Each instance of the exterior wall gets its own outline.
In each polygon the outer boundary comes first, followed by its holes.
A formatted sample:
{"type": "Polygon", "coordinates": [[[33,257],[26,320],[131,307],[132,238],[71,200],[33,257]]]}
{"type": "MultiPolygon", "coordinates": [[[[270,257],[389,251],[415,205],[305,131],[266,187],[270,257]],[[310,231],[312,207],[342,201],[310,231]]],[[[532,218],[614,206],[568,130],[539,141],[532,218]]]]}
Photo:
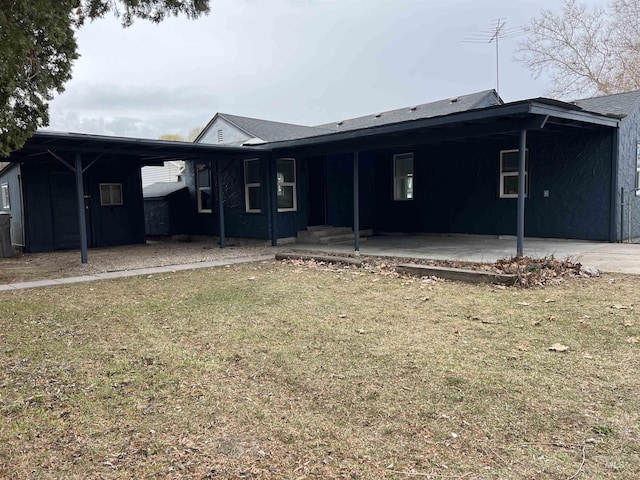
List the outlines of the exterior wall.
{"type": "Polygon", "coordinates": [[[636,185],[636,176],[638,144],[640,140],[640,106],[636,106],[634,110],[621,122],[618,145],[618,190],[616,194],[616,213],[615,217],[616,237],[619,241],[621,230],[625,241],[630,235],[632,238],[640,237],[640,197],[634,194],[628,195],[640,185],[636,185]],[[620,188],[624,188],[624,200],[621,196],[620,188]],[[625,204],[624,212],[621,206],[623,199],[625,204]],[[631,223],[629,219],[629,213],[631,213],[631,223]],[[624,214],[624,221],[621,219],[624,214]],[[629,231],[629,222],[631,226],[629,231]]]}
{"type": "MultiPolygon", "coordinates": [[[[104,158],[89,168],[84,176],[88,240],[89,247],[95,247],[137,243],[145,243],[144,225],[144,215],[140,171],[137,162],[130,159],[118,160],[104,158]],[[99,183],[121,183],[123,192],[123,206],[100,206],[99,183]]],[[[40,252],[79,248],[79,231],[74,173],[59,162],[44,160],[36,162],[29,162],[22,166],[25,228],[25,250],[29,252],[40,252]]]]}
{"type": "Polygon", "coordinates": [[[214,144],[230,144],[243,142],[249,140],[251,137],[246,133],[222,118],[217,117],[207,129],[197,143],[214,144]],[[218,140],[218,130],[222,130],[222,134],[223,138],[221,143],[218,140]]]}
{"type": "Polygon", "coordinates": [[[146,166],[141,168],[142,184],[143,188],[154,183],[161,182],[178,182],[184,168],[184,161],[166,161],[163,166],[146,166]]]}
{"type": "MultiPolygon", "coordinates": [[[[225,236],[236,237],[266,239],[270,238],[268,206],[270,202],[267,190],[267,164],[266,159],[261,159],[262,211],[258,213],[247,213],[245,207],[244,166],[244,158],[237,158],[233,159],[219,159],[222,172],[222,190],[224,210],[225,236]]],[[[188,161],[185,170],[185,181],[189,189],[192,207],[196,217],[188,233],[199,235],[220,235],[218,207],[219,198],[216,160],[212,160],[213,170],[212,177],[213,204],[212,213],[200,213],[197,209],[195,162],[188,161]]]]}
{"type": "Polygon", "coordinates": [[[0,172],[0,185],[7,184],[9,191],[10,209],[3,209],[0,201],[0,212],[10,213],[11,217],[10,224],[12,246],[24,246],[23,212],[22,203],[21,170],[19,164],[13,164],[0,172]]]}
{"type": "MultiPolygon", "coordinates": [[[[271,239],[270,211],[276,200],[275,195],[276,184],[275,171],[275,161],[265,157],[260,158],[262,206],[261,213],[246,212],[244,173],[244,160],[257,157],[248,156],[220,160],[222,173],[222,190],[224,209],[225,236],[260,239],[271,239]]],[[[212,183],[213,187],[213,207],[211,213],[201,213],[197,211],[197,199],[195,167],[196,161],[188,161],[185,170],[185,181],[189,190],[192,211],[196,217],[189,230],[188,234],[216,236],[220,235],[218,206],[219,196],[217,187],[218,183],[216,164],[213,159],[212,183]]],[[[290,212],[278,212],[275,219],[276,238],[294,237],[298,231],[306,228],[307,212],[306,208],[307,202],[306,192],[307,178],[304,159],[296,159],[296,182],[297,210],[290,212]]]]}
{"type": "MultiPolygon", "coordinates": [[[[517,199],[499,199],[499,151],[518,148],[517,139],[512,142],[493,142],[455,143],[423,147],[413,150],[415,160],[414,201],[393,201],[392,154],[408,151],[404,149],[376,153],[375,206],[376,218],[374,227],[376,231],[403,232],[457,233],[500,235],[516,235],[517,199]]],[[[525,236],[538,237],[609,240],[612,136],[609,132],[575,135],[553,136],[546,134],[531,134],[528,141],[529,157],[529,195],[525,204],[525,236]],[[544,196],[544,190],[549,190],[549,197],[544,196]]]]}
{"type": "Polygon", "coordinates": [[[168,236],[187,233],[192,222],[190,213],[192,205],[188,189],[185,187],[164,197],[152,198],[144,198],[145,225],[145,231],[147,235],[168,236]]]}
{"type": "Polygon", "coordinates": [[[85,178],[85,191],[90,197],[90,233],[93,241],[91,246],[98,247],[120,245],[145,242],[144,211],[140,169],[135,159],[120,158],[117,160],[108,158],[106,162],[97,162],[86,171],[85,178]],[[115,206],[101,206],[99,183],[121,183],[123,192],[123,205],[115,206]]]}

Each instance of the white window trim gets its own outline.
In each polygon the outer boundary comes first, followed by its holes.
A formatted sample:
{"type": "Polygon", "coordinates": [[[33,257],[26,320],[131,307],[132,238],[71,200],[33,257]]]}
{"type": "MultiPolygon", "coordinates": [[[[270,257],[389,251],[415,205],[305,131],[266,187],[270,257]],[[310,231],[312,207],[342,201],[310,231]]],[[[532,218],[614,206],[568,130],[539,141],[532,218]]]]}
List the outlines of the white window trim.
{"type": "Polygon", "coordinates": [[[7,210],[11,209],[10,204],[9,187],[8,182],[4,184],[0,185],[2,208],[2,209],[7,210]]]}
{"type": "MultiPolygon", "coordinates": [[[[510,149],[508,150],[500,150],[500,167],[499,174],[500,172],[499,191],[499,198],[507,198],[505,199],[514,198],[518,199],[518,194],[504,194],[504,181],[505,177],[518,177],[519,173],[518,171],[514,172],[503,172],[503,153],[510,153],[519,152],[519,149],[510,149]]],[[[528,196],[529,186],[529,173],[528,169],[525,169],[525,198],[529,197],[528,196]]],[[[525,155],[528,163],[528,147],[525,151],[525,155]]]]}
{"type": "Polygon", "coordinates": [[[277,160],[289,160],[293,162],[293,182],[284,182],[277,181],[277,188],[284,187],[293,187],[293,208],[278,208],[277,212],[286,212],[297,211],[297,183],[296,162],[295,158],[280,158],[277,160]]]}
{"type": "Polygon", "coordinates": [[[260,172],[259,164],[260,166],[259,158],[252,158],[250,159],[245,159],[243,163],[244,172],[245,194],[245,209],[247,213],[261,213],[263,209],[250,208],[250,199],[249,192],[251,188],[261,188],[261,182],[247,183],[247,167],[248,163],[254,161],[258,162],[258,168],[260,172]]]}
{"type": "Polygon", "coordinates": [[[415,178],[415,160],[413,152],[404,152],[406,153],[394,154],[393,157],[393,200],[402,202],[403,201],[413,201],[415,196],[414,194],[415,178]],[[408,178],[412,178],[412,194],[411,198],[399,198],[397,188],[397,180],[403,178],[408,182],[408,178]],[[411,175],[396,175],[396,163],[397,159],[402,158],[408,158],[410,155],[412,162],[412,171],[411,175]]]}
{"type": "Polygon", "coordinates": [[[210,182],[211,184],[211,174],[209,165],[205,163],[200,162],[196,162],[196,170],[195,174],[196,178],[197,194],[197,205],[198,213],[212,213],[212,209],[202,208],[202,193],[204,190],[208,190],[211,197],[213,196],[213,191],[211,186],[200,186],[199,173],[198,166],[202,164],[209,173],[210,182]]]}
{"type": "Polygon", "coordinates": [[[99,183],[100,195],[100,202],[101,206],[120,206],[124,204],[124,195],[122,185],[122,183],[99,183]],[[120,191],[120,202],[113,202],[113,190],[116,186],[120,191]],[[105,199],[103,195],[103,187],[109,187],[109,198],[105,199]]]}

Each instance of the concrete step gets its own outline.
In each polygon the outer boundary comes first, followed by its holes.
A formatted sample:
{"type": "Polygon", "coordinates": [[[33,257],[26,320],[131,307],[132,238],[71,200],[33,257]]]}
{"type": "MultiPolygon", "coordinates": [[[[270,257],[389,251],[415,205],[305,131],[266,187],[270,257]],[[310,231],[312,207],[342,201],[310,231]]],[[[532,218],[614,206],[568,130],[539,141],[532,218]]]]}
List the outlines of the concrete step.
{"type": "Polygon", "coordinates": [[[353,241],[355,237],[353,232],[344,234],[325,236],[318,238],[320,244],[331,244],[340,242],[353,241]]]}
{"type": "MultiPolygon", "coordinates": [[[[323,225],[321,226],[310,226],[307,230],[298,232],[297,237],[297,242],[303,244],[319,244],[350,243],[354,241],[354,235],[353,230],[349,227],[335,227],[323,225]]],[[[373,229],[368,229],[366,230],[360,230],[360,238],[373,235],[373,229]]]]}

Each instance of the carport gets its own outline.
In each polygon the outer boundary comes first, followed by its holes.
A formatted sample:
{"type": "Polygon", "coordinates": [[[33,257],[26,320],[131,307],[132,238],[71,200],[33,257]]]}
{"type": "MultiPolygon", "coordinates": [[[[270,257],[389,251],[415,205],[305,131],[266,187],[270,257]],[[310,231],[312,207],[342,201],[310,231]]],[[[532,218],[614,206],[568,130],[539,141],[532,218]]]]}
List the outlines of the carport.
{"type": "MultiPolygon", "coordinates": [[[[110,239],[105,236],[115,228],[123,230],[116,241],[121,243],[141,243],[140,225],[144,233],[144,220],[140,168],[149,165],[162,165],[165,161],[178,159],[207,161],[211,167],[219,167],[220,162],[234,157],[247,151],[246,147],[223,146],[83,134],[40,131],[30,138],[22,149],[11,153],[8,161],[19,165],[29,171],[30,175],[22,175],[21,185],[24,204],[22,208],[27,250],[31,241],[38,235],[44,238],[52,233],[43,232],[36,220],[44,219],[51,224],[50,232],[58,232],[74,220],[68,206],[52,219],[50,199],[57,194],[51,191],[58,183],[45,173],[44,166],[56,162],[74,175],[74,194],[77,207],[76,221],[78,229],[82,263],[88,263],[88,239],[90,233],[97,234],[98,246],[109,246],[110,239]],[[103,202],[103,195],[114,195],[111,205],[122,206],[122,198],[126,193],[132,202],[126,209],[130,215],[122,217],[100,229],[87,220],[87,214],[98,200],[91,198],[93,192],[103,202]],[[91,180],[100,185],[88,184],[89,173],[100,168],[100,178],[91,180]],[[109,185],[120,185],[119,189],[109,192],[109,185]]],[[[219,195],[219,223],[221,248],[225,246],[223,196],[219,195]]],[[[68,188],[59,187],[60,194],[69,194],[68,188]]],[[[251,151],[261,150],[261,147],[251,147],[251,151]]]]}
{"type": "MultiPolygon", "coordinates": [[[[346,131],[333,133],[286,141],[269,143],[275,157],[315,158],[342,155],[348,161],[351,156],[353,177],[352,192],[354,243],[353,249],[357,252],[361,249],[359,234],[363,213],[368,209],[369,217],[394,216],[400,211],[398,201],[392,208],[389,192],[372,190],[369,185],[372,179],[361,180],[364,165],[381,152],[427,152],[451,146],[458,149],[465,149],[472,156],[474,148],[492,144],[497,151],[510,149],[517,153],[517,193],[512,200],[494,201],[498,215],[509,216],[508,222],[515,238],[512,254],[524,255],[526,203],[535,209],[535,217],[528,213],[537,230],[534,236],[564,238],[561,218],[565,200],[581,198],[594,202],[598,209],[598,233],[577,238],[594,238],[616,242],[616,197],[618,190],[616,138],[619,119],[584,111],[576,105],[544,98],[538,98],[445,115],[346,131]],[[598,185],[597,197],[588,191],[593,185],[573,186],[582,190],[579,195],[571,194],[564,184],[555,184],[548,204],[554,205],[556,214],[555,230],[548,234],[546,214],[553,209],[545,207],[549,193],[547,185],[537,185],[539,196],[532,201],[532,194],[526,195],[527,162],[527,150],[533,146],[552,152],[562,159],[566,147],[565,137],[571,135],[579,143],[585,138],[598,137],[604,147],[599,147],[597,165],[599,178],[592,183],[598,185]],[[386,212],[381,213],[379,198],[388,198],[386,212]]],[[[595,217],[591,204],[580,205],[580,227],[589,228],[595,217]]],[[[485,170],[490,172],[477,183],[496,182],[498,173],[490,169],[497,157],[488,157],[485,170]]],[[[449,158],[436,166],[439,175],[456,168],[456,162],[449,158]]],[[[429,205],[423,206],[425,202],[413,208],[405,217],[423,213],[429,205]]],[[[563,182],[573,181],[574,170],[565,169],[563,182]]],[[[554,176],[553,169],[547,166],[545,181],[552,183],[554,176]]],[[[447,202],[435,196],[430,204],[442,203],[437,207],[445,207],[447,202]]],[[[464,231],[464,224],[457,232],[444,230],[439,233],[489,233],[464,231]]],[[[389,230],[369,225],[375,231],[407,231],[402,229],[389,230]]],[[[463,189],[453,197],[462,199],[467,192],[463,189]]],[[[584,164],[573,168],[588,168],[584,164]]],[[[437,187],[437,180],[430,185],[437,187]]],[[[422,161],[416,154],[416,162],[422,161]]]]}

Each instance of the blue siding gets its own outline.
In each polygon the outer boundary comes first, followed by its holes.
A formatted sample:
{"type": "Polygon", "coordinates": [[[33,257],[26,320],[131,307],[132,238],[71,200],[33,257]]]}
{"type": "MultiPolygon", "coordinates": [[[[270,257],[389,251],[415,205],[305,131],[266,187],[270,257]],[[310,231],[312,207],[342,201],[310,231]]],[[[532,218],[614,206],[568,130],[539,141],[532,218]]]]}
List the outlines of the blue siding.
{"type": "MultiPolygon", "coordinates": [[[[617,238],[620,239],[621,204],[623,199],[620,196],[620,188],[624,188],[625,194],[624,202],[627,203],[629,193],[637,187],[636,182],[637,154],[637,145],[640,140],[640,106],[637,104],[633,111],[625,118],[621,122],[618,149],[619,155],[618,178],[618,192],[616,192],[616,210],[615,221],[617,238]]],[[[623,227],[624,239],[628,238],[629,233],[631,233],[631,237],[640,237],[640,197],[633,195],[630,203],[625,206],[623,227]],[[629,230],[629,207],[631,210],[631,232],[629,230]]]]}
{"type": "MultiPolygon", "coordinates": [[[[376,156],[376,219],[374,228],[378,231],[403,232],[458,233],[500,235],[514,235],[516,231],[516,199],[499,199],[499,150],[518,148],[517,144],[509,142],[470,142],[448,144],[414,149],[415,162],[414,201],[393,201],[392,155],[406,150],[379,152],[376,156]]],[[[525,231],[526,236],[540,237],[609,240],[611,177],[611,132],[568,136],[531,135],[528,144],[530,159],[529,183],[530,194],[526,202],[525,231]],[[549,197],[544,197],[544,190],[549,190],[549,197]]]]}
{"type": "MultiPolygon", "coordinates": [[[[87,220],[88,242],[90,247],[107,246],[145,242],[144,217],[140,171],[137,161],[133,161],[109,159],[105,157],[104,162],[99,160],[88,169],[84,177],[87,220]],[[120,206],[100,206],[99,183],[122,183],[124,205],[120,206]]],[[[25,250],[29,252],[41,252],[65,249],[79,248],[79,230],[75,189],[75,178],[73,172],[59,162],[43,160],[38,162],[29,162],[22,166],[22,177],[25,215],[25,250]]]]}

